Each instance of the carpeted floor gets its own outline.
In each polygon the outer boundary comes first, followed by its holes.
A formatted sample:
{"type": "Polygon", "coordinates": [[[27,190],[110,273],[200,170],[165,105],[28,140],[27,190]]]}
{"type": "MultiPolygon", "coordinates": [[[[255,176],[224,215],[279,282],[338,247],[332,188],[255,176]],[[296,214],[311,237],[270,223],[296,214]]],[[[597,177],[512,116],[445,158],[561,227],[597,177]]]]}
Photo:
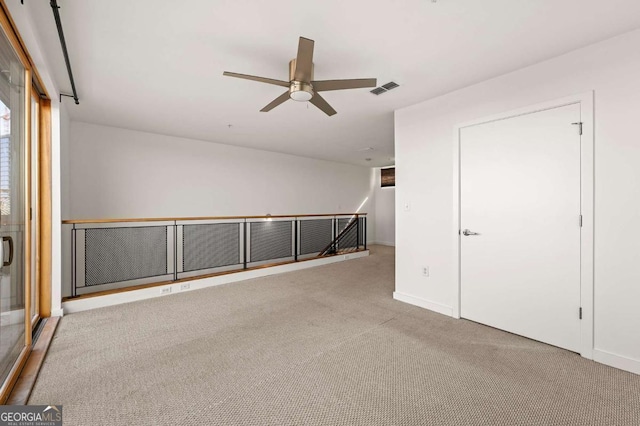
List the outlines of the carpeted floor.
{"type": "Polygon", "coordinates": [[[394,249],[375,245],[369,257],[295,272],[70,315],[62,319],[29,404],[64,404],[64,425],[510,425],[640,425],[640,377],[589,361],[575,354],[464,320],[456,320],[393,300],[394,278],[394,249]]]}

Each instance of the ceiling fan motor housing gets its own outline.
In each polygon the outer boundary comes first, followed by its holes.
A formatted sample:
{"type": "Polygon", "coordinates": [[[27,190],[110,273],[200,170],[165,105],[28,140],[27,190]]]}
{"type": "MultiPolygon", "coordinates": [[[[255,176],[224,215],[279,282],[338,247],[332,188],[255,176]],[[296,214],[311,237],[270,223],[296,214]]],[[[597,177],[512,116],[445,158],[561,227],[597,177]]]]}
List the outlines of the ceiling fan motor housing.
{"type": "Polygon", "coordinates": [[[290,84],[289,95],[292,100],[299,101],[308,101],[314,96],[313,87],[310,83],[313,79],[313,63],[311,70],[311,75],[308,82],[298,81],[294,80],[294,76],[296,65],[296,57],[289,62],[289,76],[290,84]]]}

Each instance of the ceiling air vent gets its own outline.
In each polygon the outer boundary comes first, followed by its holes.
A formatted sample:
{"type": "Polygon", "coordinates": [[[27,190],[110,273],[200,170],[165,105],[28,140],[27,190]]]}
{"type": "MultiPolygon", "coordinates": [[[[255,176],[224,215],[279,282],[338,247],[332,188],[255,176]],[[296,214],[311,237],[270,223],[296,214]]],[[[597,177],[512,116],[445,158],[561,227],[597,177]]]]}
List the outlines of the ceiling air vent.
{"type": "Polygon", "coordinates": [[[398,87],[400,86],[396,83],[392,81],[392,82],[387,83],[381,86],[383,88],[387,90],[388,91],[398,87]]]}
{"type": "Polygon", "coordinates": [[[379,95],[396,88],[400,86],[396,83],[392,81],[374,89],[369,92],[373,93],[375,95],[379,95]]]}

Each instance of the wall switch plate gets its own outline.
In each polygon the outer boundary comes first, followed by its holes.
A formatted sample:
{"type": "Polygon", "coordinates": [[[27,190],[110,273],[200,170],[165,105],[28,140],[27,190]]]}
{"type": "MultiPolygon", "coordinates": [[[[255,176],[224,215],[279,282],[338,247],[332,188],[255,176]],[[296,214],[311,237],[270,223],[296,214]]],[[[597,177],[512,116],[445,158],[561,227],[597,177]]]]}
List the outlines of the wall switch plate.
{"type": "Polygon", "coordinates": [[[180,290],[182,291],[190,289],[190,283],[183,283],[182,285],[181,283],[180,290]]]}
{"type": "Polygon", "coordinates": [[[165,287],[161,289],[161,295],[163,295],[170,294],[171,292],[171,287],[165,287]]]}
{"type": "Polygon", "coordinates": [[[430,271],[428,266],[423,266],[422,269],[422,275],[425,277],[429,277],[430,271]]]}

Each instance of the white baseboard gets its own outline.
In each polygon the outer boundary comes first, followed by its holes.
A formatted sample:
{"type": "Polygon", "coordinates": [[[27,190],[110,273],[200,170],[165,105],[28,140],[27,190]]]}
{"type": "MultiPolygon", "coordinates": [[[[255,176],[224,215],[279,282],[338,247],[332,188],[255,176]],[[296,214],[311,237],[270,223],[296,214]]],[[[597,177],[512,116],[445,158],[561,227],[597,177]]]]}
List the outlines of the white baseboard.
{"type": "Polygon", "coordinates": [[[206,278],[183,281],[177,283],[106,295],[74,300],[63,302],[62,307],[65,314],[69,314],[88,310],[158,297],[168,296],[172,294],[201,289],[250,279],[299,270],[369,256],[369,250],[340,255],[269,267],[206,278]],[[166,289],[170,290],[165,294],[161,293],[166,289]],[[189,288],[183,288],[185,284],[189,284],[189,288]]]}
{"type": "Polygon", "coordinates": [[[453,308],[449,306],[441,304],[417,297],[398,292],[397,291],[393,293],[393,299],[420,307],[445,315],[452,317],[453,315],[453,308]]]}
{"type": "MultiPolygon", "coordinates": [[[[636,374],[640,375],[640,360],[629,358],[598,349],[593,349],[593,360],[600,363],[636,374]]],[[[442,314],[453,317],[453,308],[449,306],[444,305],[414,296],[398,292],[393,292],[393,299],[410,304],[436,312],[442,314]]]]}
{"type": "Polygon", "coordinates": [[[593,349],[593,360],[600,363],[636,374],[640,375],[640,360],[629,358],[598,349],[593,349]]]}
{"type": "Polygon", "coordinates": [[[54,317],[62,317],[64,313],[64,311],[61,307],[61,309],[55,309],[51,311],[51,316],[54,317]]]}
{"type": "Polygon", "coordinates": [[[371,245],[379,245],[390,246],[395,247],[395,242],[377,241],[376,241],[368,243],[371,245]]]}
{"type": "MultiPolygon", "coordinates": [[[[640,360],[629,358],[598,349],[593,349],[593,360],[600,363],[636,374],[640,375],[640,360]]],[[[410,304],[436,312],[445,315],[453,317],[453,308],[449,306],[444,305],[417,297],[398,292],[393,292],[393,299],[410,304]]]]}

